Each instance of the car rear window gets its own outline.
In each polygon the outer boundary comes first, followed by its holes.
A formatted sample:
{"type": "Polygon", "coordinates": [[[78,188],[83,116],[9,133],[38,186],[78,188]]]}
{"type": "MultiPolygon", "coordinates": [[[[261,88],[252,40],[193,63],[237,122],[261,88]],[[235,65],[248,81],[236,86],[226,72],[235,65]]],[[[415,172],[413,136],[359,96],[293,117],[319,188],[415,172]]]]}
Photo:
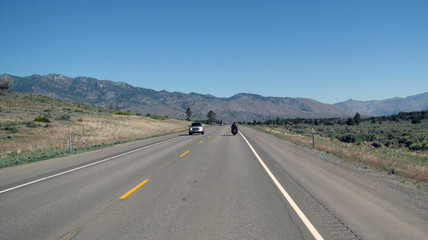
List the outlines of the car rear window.
{"type": "Polygon", "coordinates": [[[191,127],[192,126],[202,126],[202,123],[192,123],[191,127]]]}

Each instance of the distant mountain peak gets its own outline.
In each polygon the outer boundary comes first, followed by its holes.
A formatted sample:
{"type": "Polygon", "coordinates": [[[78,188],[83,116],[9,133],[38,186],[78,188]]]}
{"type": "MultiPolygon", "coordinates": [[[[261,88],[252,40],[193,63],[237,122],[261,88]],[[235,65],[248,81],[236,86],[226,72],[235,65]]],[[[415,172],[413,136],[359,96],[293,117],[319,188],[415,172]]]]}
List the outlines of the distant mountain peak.
{"type": "Polygon", "coordinates": [[[257,94],[247,93],[239,93],[237,94],[233,95],[235,96],[230,97],[230,99],[259,99],[266,98],[262,96],[257,94]]]}
{"type": "Polygon", "coordinates": [[[61,74],[57,74],[53,73],[48,75],[47,75],[50,79],[55,80],[62,80],[69,79],[69,78],[61,74]]]}

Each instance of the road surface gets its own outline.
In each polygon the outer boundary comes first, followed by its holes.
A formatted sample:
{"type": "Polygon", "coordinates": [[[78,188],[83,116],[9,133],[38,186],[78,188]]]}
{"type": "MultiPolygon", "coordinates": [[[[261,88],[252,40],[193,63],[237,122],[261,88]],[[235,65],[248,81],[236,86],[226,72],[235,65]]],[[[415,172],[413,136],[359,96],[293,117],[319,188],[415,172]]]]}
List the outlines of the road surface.
{"type": "Polygon", "coordinates": [[[242,128],[239,135],[231,136],[229,126],[206,128],[206,135],[175,134],[121,145],[106,149],[0,170],[0,239],[224,239],[428,239],[427,202],[424,194],[418,198],[390,182],[348,167],[340,161],[320,152],[300,147],[248,128],[242,128]]]}

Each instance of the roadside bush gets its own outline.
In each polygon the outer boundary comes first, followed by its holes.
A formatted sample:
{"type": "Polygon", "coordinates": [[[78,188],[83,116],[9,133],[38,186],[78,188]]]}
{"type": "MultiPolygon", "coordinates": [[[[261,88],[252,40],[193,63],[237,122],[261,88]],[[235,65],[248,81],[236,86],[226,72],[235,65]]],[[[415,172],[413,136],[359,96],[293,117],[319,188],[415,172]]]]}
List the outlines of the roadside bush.
{"type": "Polygon", "coordinates": [[[356,124],[353,118],[348,118],[346,122],[347,125],[350,126],[351,126],[356,124]]]}
{"type": "Polygon", "coordinates": [[[420,124],[421,123],[421,119],[420,118],[416,118],[412,120],[411,123],[414,124],[420,124]]]}
{"type": "Polygon", "coordinates": [[[356,136],[353,134],[348,134],[350,133],[343,135],[339,137],[338,138],[339,141],[348,143],[352,143],[356,142],[356,136]]]}
{"type": "Polygon", "coordinates": [[[56,118],[56,120],[70,121],[70,117],[71,118],[69,114],[64,114],[56,118]]]}
{"type": "MultiPolygon", "coordinates": [[[[325,119],[304,119],[300,118],[292,119],[282,119],[283,124],[282,126],[285,130],[295,134],[308,135],[313,126],[317,136],[328,138],[332,141],[336,139],[342,142],[360,145],[364,142],[369,142],[370,147],[375,141],[375,146],[384,146],[390,148],[404,148],[408,150],[428,151],[428,111],[423,111],[419,112],[401,113],[395,115],[378,117],[362,118],[358,126],[354,118],[345,118],[339,119],[335,118],[325,119]],[[314,124],[318,121],[318,125],[314,124]]],[[[262,122],[249,122],[250,125],[257,125],[278,126],[278,118],[262,122]]]]}
{"type": "Polygon", "coordinates": [[[393,147],[394,146],[392,141],[387,141],[384,145],[389,148],[393,147]]]}
{"type": "Polygon", "coordinates": [[[374,142],[373,144],[372,142],[372,146],[376,148],[380,148],[382,145],[382,144],[378,142],[374,142]]]}
{"type": "Polygon", "coordinates": [[[122,111],[119,111],[114,114],[118,115],[130,115],[130,113],[122,111]]]}
{"type": "Polygon", "coordinates": [[[409,148],[411,150],[428,150],[428,142],[424,142],[422,143],[416,143],[412,144],[409,148]]]}
{"type": "Polygon", "coordinates": [[[403,145],[408,148],[414,143],[412,139],[410,137],[406,136],[399,138],[399,145],[401,146],[403,145]]]}
{"type": "Polygon", "coordinates": [[[409,148],[411,150],[421,150],[422,149],[422,145],[417,143],[416,144],[412,144],[409,148]]]}
{"type": "Polygon", "coordinates": [[[408,148],[411,148],[409,147],[413,145],[413,141],[411,140],[409,140],[405,142],[405,146],[408,148]]]}
{"type": "Polygon", "coordinates": [[[51,122],[48,118],[41,116],[36,117],[33,121],[36,122],[44,122],[48,123],[51,122]]]}

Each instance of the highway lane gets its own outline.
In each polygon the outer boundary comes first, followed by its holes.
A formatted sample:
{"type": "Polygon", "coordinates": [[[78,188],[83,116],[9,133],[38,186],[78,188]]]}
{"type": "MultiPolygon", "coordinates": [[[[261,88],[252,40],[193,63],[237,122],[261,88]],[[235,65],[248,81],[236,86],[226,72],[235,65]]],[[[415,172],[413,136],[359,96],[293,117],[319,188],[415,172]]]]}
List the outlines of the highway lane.
{"type": "Polygon", "coordinates": [[[105,159],[110,160],[2,193],[0,197],[0,224],[1,228],[0,239],[223,239],[227,238],[242,239],[254,238],[263,239],[311,239],[311,235],[299,221],[292,209],[286,206],[269,179],[257,163],[254,156],[239,136],[232,137],[226,128],[207,128],[207,134],[200,136],[178,136],[156,145],[141,143],[150,146],[116,158],[111,158],[116,150],[120,155],[129,150],[139,149],[136,145],[107,149],[108,153],[101,151],[74,156],[68,159],[53,160],[49,163],[41,163],[1,172],[2,186],[0,191],[21,184],[27,180],[35,181],[40,177],[45,178],[50,174],[57,174],[64,170],[73,169],[72,160],[78,168],[105,159]],[[124,199],[119,198],[148,178],[147,182],[124,199]],[[64,168],[56,162],[68,163],[64,168]]]}
{"type": "MultiPolygon", "coordinates": [[[[107,149],[0,171],[0,191],[64,171],[103,161],[94,165],[0,194],[0,239],[314,239],[313,235],[265,171],[243,137],[231,135],[227,126],[208,128],[205,135],[190,136],[179,134],[126,144],[107,149]]],[[[364,179],[357,183],[346,180],[350,173],[313,152],[306,150],[249,129],[243,129],[244,135],[269,168],[324,239],[423,239],[427,230],[423,212],[418,215],[405,208],[397,210],[393,203],[385,202],[386,207],[376,207],[376,201],[383,200],[365,186],[364,179]],[[389,229],[401,223],[401,230],[389,229]],[[396,218],[397,214],[405,215],[404,219],[396,218]]]]}

